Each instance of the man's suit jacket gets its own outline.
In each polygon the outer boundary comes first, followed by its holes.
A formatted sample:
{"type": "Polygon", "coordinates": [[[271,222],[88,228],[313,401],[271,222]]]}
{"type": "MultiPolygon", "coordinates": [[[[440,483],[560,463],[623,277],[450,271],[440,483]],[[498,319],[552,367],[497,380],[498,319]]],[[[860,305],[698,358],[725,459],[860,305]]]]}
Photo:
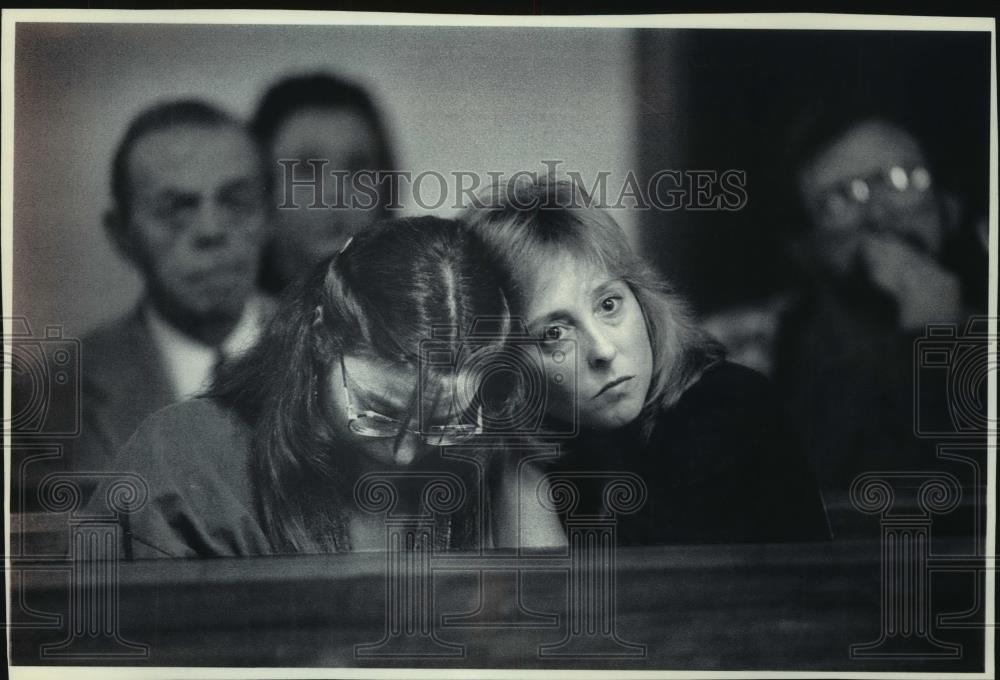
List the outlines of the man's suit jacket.
{"type": "MultiPolygon", "coordinates": [[[[147,417],[177,400],[166,362],[150,331],[141,301],[132,311],[101,326],[84,337],[81,344],[81,435],[69,451],[70,466],[77,470],[104,470],[147,417]]],[[[257,323],[264,325],[275,312],[276,304],[272,298],[262,296],[255,299],[257,307],[257,323]]]]}
{"type": "Polygon", "coordinates": [[[81,434],[78,444],[72,451],[72,466],[79,470],[97,470],[105,468],[146,417],[177,400],[162,357],[149,330],[140,305],[129,313],[103,325],[83,338],[81,352],[81,434]]]}

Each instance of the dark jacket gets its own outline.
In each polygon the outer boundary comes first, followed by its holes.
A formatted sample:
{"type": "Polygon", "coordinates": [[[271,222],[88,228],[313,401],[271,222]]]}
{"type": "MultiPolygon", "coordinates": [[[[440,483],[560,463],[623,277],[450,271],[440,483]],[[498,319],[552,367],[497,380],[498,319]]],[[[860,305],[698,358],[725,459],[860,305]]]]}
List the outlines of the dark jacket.
{"type": "MultiPolygon", "coordinates": [[[[608,435],[584,432],[566,445],[567,453],[556,466],[556,472],[583,470],[625,471],[641,476],[646,488],[646,502],[636,512],[615,517],[619,543],[628,545],[829,539],[830,532],[822,497],[796,433],[782,409],[774,389],[764,377],[750,369],[723,361],[706,369],[700,380],[687,389],[676,404],[660,413],[648,441],[644,441],[636,424],[608,435]]],[[[601,515],[606,508],[598,483],[582,490],[583,511],[601,515]]]]}

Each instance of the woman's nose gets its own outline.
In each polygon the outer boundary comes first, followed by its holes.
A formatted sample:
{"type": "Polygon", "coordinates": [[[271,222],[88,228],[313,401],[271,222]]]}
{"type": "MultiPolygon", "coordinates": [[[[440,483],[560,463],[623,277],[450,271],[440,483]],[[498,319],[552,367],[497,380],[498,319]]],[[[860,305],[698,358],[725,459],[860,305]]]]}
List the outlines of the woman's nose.
{"type": "Polygon", "coordinates": [[[617,345],[610,333],[599,329],[595,329],[589,333],[588,353],[587,357],[588,363],[591,367],[600,367],[608,365],[613,361],[617,354],[617,345]]]}

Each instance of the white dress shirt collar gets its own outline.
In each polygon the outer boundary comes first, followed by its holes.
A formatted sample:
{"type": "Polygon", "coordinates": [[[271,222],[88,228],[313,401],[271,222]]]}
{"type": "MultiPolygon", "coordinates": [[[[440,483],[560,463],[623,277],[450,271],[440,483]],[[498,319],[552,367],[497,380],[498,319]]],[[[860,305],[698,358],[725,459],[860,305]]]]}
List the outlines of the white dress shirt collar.
{"type": "Polygon", "coordinates": [[[238,356],[250,348],[259,336],[263,323],[262,298],[252,296],[245,306],[242,314],[232,331],[217,348],[204,344],[179,331],[160,316],[150,304],[145,305],[144,312],[152,338],[162,356],[176,396],[179,400],[201,395],[210,386],[219,350],[227,360],[238,356]]]}

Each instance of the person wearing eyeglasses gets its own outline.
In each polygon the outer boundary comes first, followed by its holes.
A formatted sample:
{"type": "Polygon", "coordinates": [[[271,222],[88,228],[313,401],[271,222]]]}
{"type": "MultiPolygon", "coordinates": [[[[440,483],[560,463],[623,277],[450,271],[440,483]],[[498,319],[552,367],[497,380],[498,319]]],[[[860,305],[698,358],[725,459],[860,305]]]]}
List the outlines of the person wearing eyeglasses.
{"type": "Polygon", "coordinates": [[[794,150],[794,170],[805,226],[791,249],[806,284],[779,321],[775,351],[775,376],[799,420],[824,486],[846,488],[854,477],[864,471],[935,466],[934,442],[921,442],[914,435],[914,403],[935,400],[942,413],[947,409],[943,394],[915,394],[913,344],[929,324],[964,324],[971,313],[985,309],[986,267],[985,231],[961,216],[961,203],[941,185],[926,148],[897,117],[875,112],[849,114],[832,107],[799,128],[794,150]]]}
{"type": "Polygon", "coordinates": [[[898,125],[885,120],[873,119],[858,122],[822,147],[800,168],[799,187],[811,226],[812,255],[828,276],[841,281],[858,281],[880,293],[896,308],[896,325],[905,330],[921,329],[926,323],[955,321],[961,311],[961,286],[959,276],[944,265],[943,259],[953,225],[949,222],[946,207],[931,174],[925,152],[914,137],[898,125]]]}
{"type": "Polygon", "coordinates": [[[506,340],[510,322],[501,278],[474,235],[455,221],[426,217],[389,221],[358,234],[287,293],[260,341],[247,355],[225,366],[208,395],[170,407],[148,419],[122,451],[114,469],[141,473],[148,486],[148,502],[127,517],[126,547],[134,557],[215,556],[351,551],[386,548],[385,515],[370,511],[362,481],[373,476],[392,479],[395,516],[433,516],[435,549],[561,545],[565,539],[557,517],[531,502],[543,481],[541,474],[522,462],[508,440],[489,429],[513,394],[499,393],[508,383],[484,380],[483,365],[506,340]],[[455,511],[432,513],[426,483],[437,476],[460,481],[455,511]],[[473,337],[486,319],[490,333],[473,337]]]}

